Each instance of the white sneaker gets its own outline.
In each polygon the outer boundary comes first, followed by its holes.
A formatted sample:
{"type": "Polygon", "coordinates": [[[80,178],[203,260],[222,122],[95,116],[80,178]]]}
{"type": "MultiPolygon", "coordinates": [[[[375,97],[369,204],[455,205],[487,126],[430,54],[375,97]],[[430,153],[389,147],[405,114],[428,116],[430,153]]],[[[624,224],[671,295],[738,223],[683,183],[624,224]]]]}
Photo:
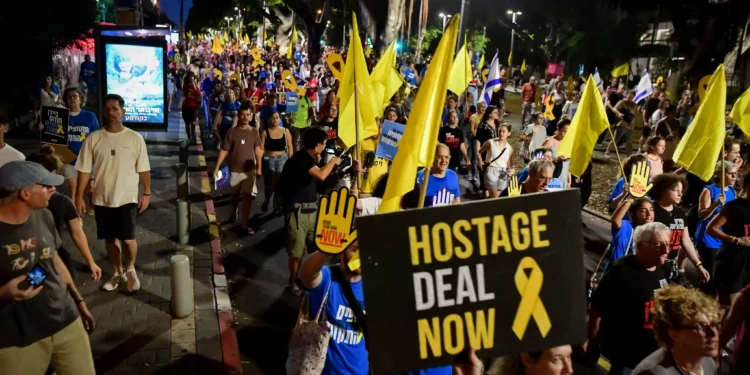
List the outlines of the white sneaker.
{"type": "Polygon", "coordinates": [[[112,278],[104,284],[103,283],[102,289],[106,291],[112,291],[116,290],[121,282],[126,282],[127,280],[125,276],[118,273],[115,273],[112,278]]]}
{"type": "Polygon", "coordinates": [[[140,289],[140,282],[134,269],[126,271],[127,284],[127,288],[128,292],[132,292],[136,291],[140,289]]]}

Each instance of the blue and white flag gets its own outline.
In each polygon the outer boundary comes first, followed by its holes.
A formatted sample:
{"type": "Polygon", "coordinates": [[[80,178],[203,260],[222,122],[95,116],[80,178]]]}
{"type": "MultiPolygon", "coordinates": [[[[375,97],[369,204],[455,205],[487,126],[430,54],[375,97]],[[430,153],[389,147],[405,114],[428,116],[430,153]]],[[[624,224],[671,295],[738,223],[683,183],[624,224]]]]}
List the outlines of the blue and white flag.
{"type": "Polygon", "coordinates": [[[490,66],[486,82],[481,96],[477,102],[484,102],[489,106],[493,92],[499,90],[502,86],[502,79],[500,74],[500,70],[498,58],[497,53],[494,57],[490,66]]]}
{"type": "Polygon", "coordinates": [[[595,82],[597,87],[601,89],[603,88],[603,83],[600,77],[598,70],[598,68],[595,68],[595,71],[593,76],[594,82],[595,82]]]}
{"type": "Polygon", "coordinates": [[[638,84],[636,88],[636,92],[634,100],[636,104],[638,103],[646,98],[653,93],[653,86],[648,72],[645,69],[638,84]]]}

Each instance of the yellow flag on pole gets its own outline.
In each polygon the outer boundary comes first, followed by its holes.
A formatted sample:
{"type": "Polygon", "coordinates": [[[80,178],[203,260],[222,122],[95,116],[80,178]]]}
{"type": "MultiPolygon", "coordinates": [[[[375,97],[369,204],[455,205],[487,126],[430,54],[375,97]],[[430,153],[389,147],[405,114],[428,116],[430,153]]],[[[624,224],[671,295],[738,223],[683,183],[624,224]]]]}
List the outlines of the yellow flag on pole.
{"type": "Polygon", "coordinates": [[[612,77],[617,78],[617,77],[626,76],[628,75],[630,71],[630,67],[628,62],[625,63],[613,69],[611,73],[612,77]]]}
{"type": "Polygon", "coordinates": [[[400,210],[400,203],[403,196],[414,189],[415,185],[418,166],[430,166],[433,162],[439,129],[446,96],[458,31],[458,21],[460,17],[456,15],[451,20],[443,35],[418,92],[390,171],[390,175],[384,196],[378,212],[394,212],[400,210]]]}
{"type": "Polygon", "coordinates": [[[485,59],[484,55],[482,55],[479,61],[477,66],[477,70],[481,71],[481,70],[484,65],[485,59]]]}
{"type": "Polygon", "coordinates": [[[508,65],[510,66],[512,62],[512,51],[510,51],[508,58],[508,65]]]}
{"type": "Polygon", "coordinates": [[[724,67],[722,63],[711,77],[705,97],[700,104],[698,111],[674,152],[673,160],[677,164],[699,177],[704,181],[709,181],[714,173],[716,163],[720,156],[725,137],[726,82],[724,67]]]}
{"type": "Polygon", "coordinates": [[[187,31],[186,34],[187,38],[191,40],[192,38],[192,33],[189,31],[187,31]]]}
{"type": "Polygon", "coordinates": [[[520,70],[521,74],[523,75],[527,69],[526,63],[524,58],[523,60],[522,63],[520,70]]]}
{"type": "Polygon", "coordinates": [[[750,88],[748,88],[737,100],[734,104],[731,111],[730,116],[733,120],[740,128],[745,135],[750,135],[750,88]]]}
{"type": "Polygon", "coordinates": [[[296,26],[294,26],[290,41],[289,47],[287,53],[287,59],[291,59],[294,51],[297,40],[297,37],[296,26]]]}
{"type": "Polygon", "coordinates": [[[453,63],[448,84],[448,89],[457,95],[461,95],[468,87],[473,77],[470,59],[466,43],[465,43],[458,52],[453,63]]]}
{"type": "Polygon", "coordinates": [[[219,55],[223,53],[223,47],[219,38],[215,36],[214,35],[212,48],[211,52],[215,54],[219,54],[219,55]]]}
{"type": "Polygon", "coordinates": [[[249,46],[250,44],[250,40],[247,34],[245,32],[244,37],[244,41],[245,45],[249,46]]]}
{"type": "Polygon", "coordinates": [[[229,42],[229,38],[227,32],[225,31],[223,35],[223,39],[224,43],[228,43],[229,42]]]}
{"type": "Polygon", "coordinates": [[[569,169],[570,173],[577,177],[581,177],[586,170],[591,159],[596,142],[599,135],[606,130],[609,125],[601,96],[592,76],[590,75],[577,110],[572,120],[568,131],[557,149],[558,154],[570,158],[570,162],[569,169]]]}
{"type": "Polygon", "coordinates": [[[373,89],[356,23],[356,16],[353,14],[353,30],[350,36],[350,41],[343,75],[337,95],[340,99],[340,110],[338,136],[347,147],[352,147],[360,141],[378,133],[373,95],[373,89]],[[357,124],[359,128],[359,139],[357,139],[357,124]]]}
{"type": "Polygon", "coordinates": [[[379,60],[373,69],[370,75],[374,92],[374,104],[377,111],[376,115],[380,115],[380,111],[385,109],[390,102],[391,97],[396,93],[403,84],[403,79],[395,68],[396,60],[396,41],[394,40],[379,60]]]}

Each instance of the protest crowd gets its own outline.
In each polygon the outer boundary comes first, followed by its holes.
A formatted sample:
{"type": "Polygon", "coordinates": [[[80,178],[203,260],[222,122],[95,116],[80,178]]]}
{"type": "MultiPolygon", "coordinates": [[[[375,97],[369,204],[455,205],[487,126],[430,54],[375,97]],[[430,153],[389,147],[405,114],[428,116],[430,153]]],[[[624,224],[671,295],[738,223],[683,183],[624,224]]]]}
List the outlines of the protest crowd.
{"type": "MultiPolygon", "coordinates": [[[[589,370],[612,374],[717,374],[728,345],[732,347],[728,374],[750,374],[750,345],[744,335],[750,318],[750,178],[743,158],[750,129],[750,113],[715,107],[724,72],[700,99],[690,82],[675,103],[666,98],[664,84],[653,84],[647,73],[635,88],[615,77],[605,86],[599,77],[565,82],[560,75],[547,82],[543,78],[502,66],[497,56],[488,64],[474,62],[465,47],[453,59],[453,47],[441,48],[426,62],[390,47],[380,58],[354,35],[347,49],[326,48],[317,61],[308,61],[305,45],[293,41],[290,47],[219,36],[189,37],[170,47],[167,110],[181,112],[187,138],[194,142],[199,128],[205,146],[220,150],[212,177],[233,190],[232,215],[244,237],[260,230],[249,225],[254,200],[261,200],[261,212],[283,216],[289,292],[304,297],[301,319],[293,333],[286,370],[296,374],[371,374],[375,366],[369,358],[368,319],[357,239],[336,253],[316,246],[316,227],[325,195],[334,201],[341,191],[356,193],[355,216],[364,218],[379,213],[461,205],[480,200],[486,203],[529,195],[528,202],[551,192],[579,190],[583,209],[592,193],[592,152],[596,146],[622,170],[608,198],[612,240],[590,282],[578,291],[583,297],[588,291],[586,336],[583,340],[493,359],[475,348],[464,350],[453,364],[412,370],[411,374],[571,374],[574,360],[589,370]],[[505,92],[515,72],[522,75],[521,106],[515,109],[505,104],[505,92]],[[713,112],[721,111],[721,134],[714,134],[713,112]],[[305,322],[325,321],[325,330],[312,330],[305,322]],[[520,116],[521,127],[504,120],[510,114],[520,116]],[[368,93],[355,86],[363,81],[375,89],[368,93]],[[408,146],[414,158],[400,161],[408,146]],[[521,140],[517,150],[511,143],[511,136],[521,140]],[[421,137],[420,144],[404,144],[421,137]],[[335,54],[341,65],[330,63],[335,54]]],[[[4,267],[0,267],[0,374],[42,374],[50,367],[60,374],[94,374],[94,366],[87,334],[93,330],[93,318],[71,278],[68,249],[61,248],[60,231],[69,232],[95,280],[100,281],[103,266],[92,258],[79,218],[95,215],[98,239],[104,239],[114,272],[101,288],[105,291],[140,289],[135,267],[138,245],[135,240],[136,216],[149,207],[150,167],[143,136],[123,125],[124,99],[114,93],[103,97],[101,120],[81,106],[85,95],[77,85],[60,90],[48,80],[40,91],[40,105],[69,108],[72,133],[67,147],[77,157],[65,165],[49,146],[26,158],[2,140],[9,120],[0,114],[0,242],[4,267]],[[46,277],[40,287],[31,276],[38,265],[46,277]],[[55,190],[65,184],[68,196],[55,190]]],[[[748,92],[734,106],[750,107],[748,92]]]]}

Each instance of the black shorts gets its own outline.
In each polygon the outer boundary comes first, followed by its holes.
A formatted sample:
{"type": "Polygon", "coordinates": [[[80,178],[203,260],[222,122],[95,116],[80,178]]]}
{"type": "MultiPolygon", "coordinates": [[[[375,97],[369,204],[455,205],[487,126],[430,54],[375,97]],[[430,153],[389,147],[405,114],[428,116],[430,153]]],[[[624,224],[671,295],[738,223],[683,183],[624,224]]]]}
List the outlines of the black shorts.
{"type": "Polygon", "coordinates": [[[137,203],[131,203],[118,207],[113,207],[95,206],[95,217],[97,228],[97,239],[108,239],[131,240],[135,239],[135,234],[137,210],[137,203]]]}
{"type": "Polygon", "coordinates": [[[735,245],[730,245],[722,244],[715,256],[713,268],[713,280],[718,291],[728,294],[739,293],[750,281],[750,251],[735,245]]]}
{"type": "Polygon", "coordinates": [[[189,124],[194,122],[196,118],[196,108],[191,108],[183,106],[182,111],[181,109],[183,119],[186,124],[189,124]]]}

